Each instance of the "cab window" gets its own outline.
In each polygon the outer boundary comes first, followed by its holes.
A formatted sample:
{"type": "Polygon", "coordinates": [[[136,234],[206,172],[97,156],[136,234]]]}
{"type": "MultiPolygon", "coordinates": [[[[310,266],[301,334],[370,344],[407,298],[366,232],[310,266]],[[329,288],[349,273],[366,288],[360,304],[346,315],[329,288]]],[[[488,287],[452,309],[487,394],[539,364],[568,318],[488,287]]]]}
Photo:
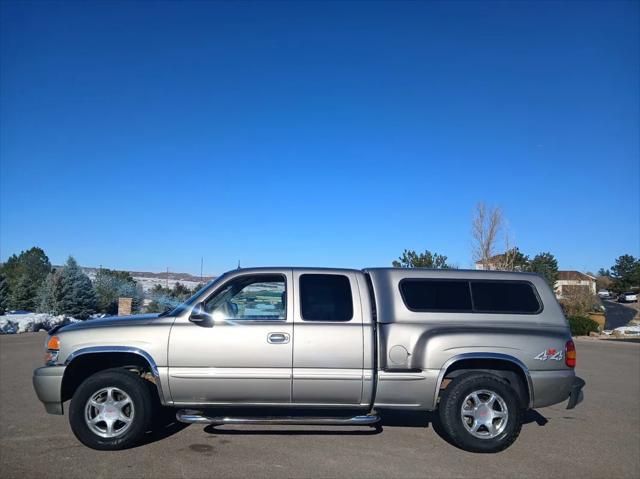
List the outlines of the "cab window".
{"type": "Polygon", "coordinates": [[[351,320],[353,316],[353,306],[352,295],[349,278],[343,275],[327,274],[302,274],[300,278],[300,295],[302,319],[306,321],[320,321],[343,322],[351,320]]]}
{"type": "Polygon", "coordinates": [[[281,275],[264,275],[257,275],[241,276],[230,281],[209,299],[205,303],[205,311],[211,315],[214,320],[286,320],[286,284],[285,277],[281,275]]]}

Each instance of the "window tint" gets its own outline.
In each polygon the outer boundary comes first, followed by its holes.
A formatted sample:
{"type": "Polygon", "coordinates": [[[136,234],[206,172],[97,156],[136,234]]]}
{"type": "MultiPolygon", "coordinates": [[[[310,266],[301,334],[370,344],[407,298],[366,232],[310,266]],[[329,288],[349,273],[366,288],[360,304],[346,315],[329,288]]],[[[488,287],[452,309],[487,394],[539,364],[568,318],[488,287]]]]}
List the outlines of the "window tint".
{"type": "Polygon", "coordinates": [[[524,281],[477,281],[455,280],[406,279],[400,282],[400,289],[403,300],[408,309],[413,311],[495,313],[505,313],[536,314],[542,309],[533,285],[524,281]]]}
{"type": "Polygon", "coordinates": [[[472,281],[471,284],[473,299],[474,311],[479,312],[520,313],[537,313],[540,309],[540,305],[537,297],[531,284],[526,282],[504,281],[496,282],[486,281],[472,281]]]}
{"type": "Polygon", "coordinates": [[[212,315],[213,319],[228,320],[286,320],[286,297],[285,278],[280,275],[263,275],[242,276],[231,281],[226,285],[210,299],[205,303],[205,311],[212,315]]]}
{"type": "Polygon", "coordinates": [[[409,279],[401,281],[400,288],[403,299],[408,309],[416,311],[471,311],[472,307],[468,281],[459,280],[432,280],[409,279]]]}
{"type": "Polygon", "coordinates": [[[310,321],[349,321],[353,316],[352,294],[349,280],[346,276],[340,275],[316,274],[303,274],[300,278],[301,311],[303,320],[310,321]]]}

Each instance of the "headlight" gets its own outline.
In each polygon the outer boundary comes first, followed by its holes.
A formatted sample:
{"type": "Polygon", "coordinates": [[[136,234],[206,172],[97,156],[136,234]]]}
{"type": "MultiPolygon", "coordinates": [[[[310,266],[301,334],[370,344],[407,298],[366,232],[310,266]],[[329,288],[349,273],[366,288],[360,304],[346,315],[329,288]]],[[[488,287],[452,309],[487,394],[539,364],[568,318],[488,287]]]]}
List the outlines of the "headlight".
{"type": "Polygon", "coordinates": [[[47,341],[46,346],[45,361],[45,365],[50,366],[56,364],[58,358],[60,346],[60,341],[58,336],[50,336],[47,341]]]}

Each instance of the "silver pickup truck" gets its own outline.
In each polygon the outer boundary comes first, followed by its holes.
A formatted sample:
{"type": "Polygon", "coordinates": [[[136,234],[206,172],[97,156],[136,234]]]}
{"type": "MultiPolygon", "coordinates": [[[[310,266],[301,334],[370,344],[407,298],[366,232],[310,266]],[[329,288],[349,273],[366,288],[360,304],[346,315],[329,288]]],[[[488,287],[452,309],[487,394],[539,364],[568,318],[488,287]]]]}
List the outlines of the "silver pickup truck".
{"type": "Polygon", "coordinates": [[[480,271],[379,268],[360,270],[310,268],[258,268],[231,271],[211,282],[183,304],[162,314],[89,320],[54,329],[47,336],[45,366],[34,371],[33,384],[48,413],[63,414],[63,402],[70,400],[69,421],[76,438],[91,448],[109,450],[131,447],[140,441],[160,407],[176,408],[176,419],[190,424],[285,424],[376,425],[380,412],[389,409],[432,411],[452,443],[471,452],[495,452],[505,449],[518,437],[526,409],[545,407],[567,400],[570,409],[581,401],[584,382],[575,375],[576,353],[568,325],[551,289],[541,277],[532,274],[480,271]]]}

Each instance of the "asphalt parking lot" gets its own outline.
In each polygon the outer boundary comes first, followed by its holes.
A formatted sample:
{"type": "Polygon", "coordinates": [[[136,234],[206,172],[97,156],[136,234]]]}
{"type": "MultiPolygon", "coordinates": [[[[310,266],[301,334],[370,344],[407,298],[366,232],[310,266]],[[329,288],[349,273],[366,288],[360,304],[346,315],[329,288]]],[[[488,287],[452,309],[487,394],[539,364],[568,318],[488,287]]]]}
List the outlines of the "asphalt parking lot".
{"type": "Polygon", "coordinates": [[[605,325],[606,329],[614,329],[618,327],[625,326],[633,319],[637,311],[630,304],[621,304],[611,300],[603,300],[602,302],[605,307],[606,324],[605,325]]]}
{"type": "Polygon", "coordinates": [[[147,445],[120,452],[97,452],[82,446],[71,433],[66,416],[47,415],[36,397],[31,386],[31,373],[42,361],[43,332],[0,336],[0,476],[4,478],[90,477],[94,478],[177,477],[404,477],[568,477],[595,478],[640,477],[640,344],[583,339],[577,341],[579,375],[586,380],[585,402],[570,412],[562,405],[541,409],[530,415],[520,437],[512,447],[497,455],[480,455],[464,452],[451,446],[436,433],[427,415],[386,415],[380,432],[370,428],[333,428],[232,426],[211,429],[202,426],[170,427],[159,437],[152,437],[147,445]]]}

